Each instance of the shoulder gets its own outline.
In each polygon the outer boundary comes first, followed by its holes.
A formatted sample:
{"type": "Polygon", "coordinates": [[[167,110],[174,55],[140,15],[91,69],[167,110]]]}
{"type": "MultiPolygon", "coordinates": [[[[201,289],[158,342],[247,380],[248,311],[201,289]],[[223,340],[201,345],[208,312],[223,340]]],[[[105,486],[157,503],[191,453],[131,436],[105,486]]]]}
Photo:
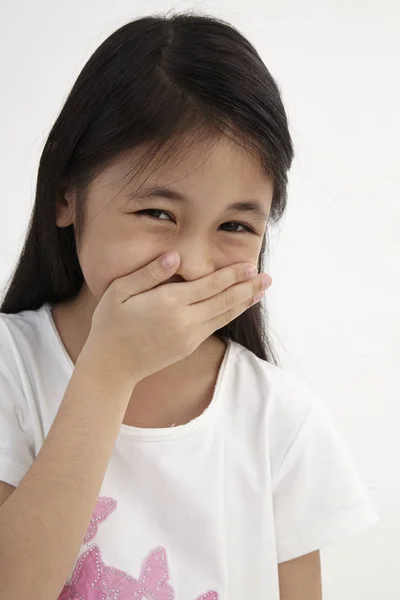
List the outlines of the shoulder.
{"type": "Polygon", "coordinates": [[[13,314],[9,314],[0,312],[0,368],[16,376],[19,370],[24,367],[31,357],[33,358],[39,352],[46,337],[45,328],[46,311],[47,307],[44,305],[36,310],[28,310],[13,314]]]}
{"type": "Polygon", "coordinates": [[[49,313],[49,304],[43,304],[40,308],[33,310],[26,310],[16,313],[8,313],[0,312],[0,342],[2,341],[3,337],[9,335],[18,334],[18,332],[28,334],[33,331],[37,332],[43,322],[43,319],[46,319],[49,313]]]}
{"type": "Polygon", "coordinates": [[[313,404],[322,400],[320,394],[305,380],[295,373],[272,363],[262,360],[246,348],[234,342],[234,350],[233,366],[235,386],[253,403],[266,413],[268,420],[285,428],[288,433],[299,426],[307,416],[313,404]]]}
{"type": "Polygon", "coordinates": [[[330,421],[330,415],[326,402],[319,392],[313,388],[306,380],[293,372],[259,358],[246,348],[234,342],[234,349],[231,390],[232,394],[240,408],[240,419],[248,423],[252,418],[251,429],[263,427],[262,438],[266,439],[273,472],[278,468],[295,439],[310,434],[312,429],[328,432],[330,421]]]}
{"type": "Polygon", "coordinates": [[[0,312],[0,344],[11,335],[16,334],[19,332],[23,332],[28,333],[32,328],[37,329],[39,323],[42,317],[43,312],[47,309],[45,304],[42,307],[36,310],[28,310],[15,313],[8,313],[0,312]]]}

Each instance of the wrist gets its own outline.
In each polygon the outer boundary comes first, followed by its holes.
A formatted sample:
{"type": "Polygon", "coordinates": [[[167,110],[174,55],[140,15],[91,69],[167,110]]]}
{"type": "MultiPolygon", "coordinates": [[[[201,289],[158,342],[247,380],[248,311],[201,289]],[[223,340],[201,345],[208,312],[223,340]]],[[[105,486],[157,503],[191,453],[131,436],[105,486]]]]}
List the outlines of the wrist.
{"type": "Polygon", "coordinates": [[[75,368],[91,377],[103,386],[109,386],[113,391],[120,390],[130,390],[130,393],[140,380],[140,377],[136,374],[117,367],[104,353],[97,351],[85,345],[76,362],[75,368]]]}

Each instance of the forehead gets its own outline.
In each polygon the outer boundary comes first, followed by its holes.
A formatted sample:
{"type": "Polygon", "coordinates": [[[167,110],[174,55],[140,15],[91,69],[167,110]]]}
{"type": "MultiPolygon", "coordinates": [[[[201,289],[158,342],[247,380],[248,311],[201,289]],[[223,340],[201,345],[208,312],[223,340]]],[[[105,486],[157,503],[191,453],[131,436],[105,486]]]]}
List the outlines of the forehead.
{"type": "Polygon", "coordinates": [[[155,187],[172,187],[183,195],[194,199],[199,198],[203,203],[207,201],[219,203],[225,199],[240,200],[246,196],[256,198],[263,202],[264,209],[269,211],[273,193],[273,184],[271,178],[264,172],[259,156],[224,136],[220,140],[199,142],[191,145],[184,142],[170,153],[161,153],[151,160],[147,160],[146,152],[136,148],[115,161],[94,181],[92,187],[98,191],[105,190],[114,197],[118,197],[123,202],[135,195],[155,187]]]}

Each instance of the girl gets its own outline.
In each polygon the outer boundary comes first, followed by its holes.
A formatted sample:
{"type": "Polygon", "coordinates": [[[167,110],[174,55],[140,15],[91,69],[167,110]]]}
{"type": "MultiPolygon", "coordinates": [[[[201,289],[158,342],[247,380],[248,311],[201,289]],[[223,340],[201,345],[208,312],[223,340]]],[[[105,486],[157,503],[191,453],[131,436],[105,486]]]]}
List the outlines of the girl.
{"type": "Polygon", "coordinates": [[[279,366],[263,320],[260,296],[272,281],[262,270],[268,223],[277,223],[286,208],[287,177],[293,158],[293,147],[278,86],[252,45],[232,26],[215,18],[185,14],[143,17],[120,28],[97,49],[80,74],[47,139],[39,165],[36,200],[26,242],[0,309],[0,573],[0,599],[80,600],[164,600],[321,599],[319,549],[376,523],[377,515],[358,472],[320,396],[279,366]],[[244,271],[249,264],[257,267],[254,273],[244,271]]]}

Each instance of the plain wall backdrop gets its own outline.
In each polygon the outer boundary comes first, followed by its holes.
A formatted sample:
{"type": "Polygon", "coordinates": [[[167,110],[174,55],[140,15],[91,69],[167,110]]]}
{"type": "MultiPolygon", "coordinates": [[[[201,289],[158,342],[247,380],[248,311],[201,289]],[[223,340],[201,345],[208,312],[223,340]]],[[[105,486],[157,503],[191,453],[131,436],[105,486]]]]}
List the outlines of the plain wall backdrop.
{"type": "Polygon", "coordinates": [[[0,202],[0,285],[4,288],[22,245],[34,199],[38,161],[47,135],[82,67],[101,42],[126,21],[151,13],[192,9],[228,20],[252,41],[281,88],[296,152],[290,175],[288,210],[281,224],[270,233],[271,250],[265,269],[273,279],[267,301],[273,337],[282,365],[300,375],[315,389],[323,394],[363,477],[381,520],[376,526],[321,551],[324,600],[374,600],[400,597],[400,514],[400,491],[398,459],[400,455],[399,363],[400,251],[400,116],[400,4],[394,0],[273,0],[229,0],[210,2],[190,2],[102,0],[0,0],[0,55],[1,77],[0,114],[1,191],[0,202]]]}

